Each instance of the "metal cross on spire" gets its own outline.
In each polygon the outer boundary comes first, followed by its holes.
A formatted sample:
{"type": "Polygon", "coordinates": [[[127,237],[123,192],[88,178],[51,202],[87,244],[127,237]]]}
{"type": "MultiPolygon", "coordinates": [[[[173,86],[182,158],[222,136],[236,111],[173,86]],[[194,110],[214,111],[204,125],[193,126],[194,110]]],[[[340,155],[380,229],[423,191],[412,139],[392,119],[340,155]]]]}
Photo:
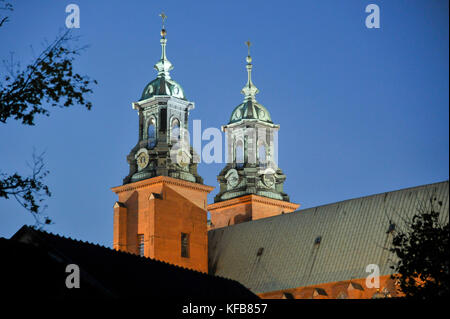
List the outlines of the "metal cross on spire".
{"type": "Polygon", "coordinates": [[[167,18],[167,17],[164,13],[163,11],[162,13],[158,15],[161,17],[162,21],[162,29],[166,28],[165,27],[165,21],[167,18]]]}
{"type": "Polygon", "coordinates": [[[160,40],[162,50],[161,59],[156,63],[154,67],[158,72],[158,77],[163,77],[167,79],[170,79],[169,71],[173,69],[173,66],[166,56],[166,45],[167,41],[166,36],[167,33],[165,29],[165,21],[167,18],[163,11],[162,13],[158,15],[161,17],[162,21],[161,39],[160,40]]]}
{"type": "Polygon", "coordinates": [[[167,33],[165,29],[165,21],[167,18],[167,17],[164,13],[163,11],[162,13],[158,15],[161,17],[162,21],[161,37],[164,38],[165,38],[165,37],[167,33]]]}

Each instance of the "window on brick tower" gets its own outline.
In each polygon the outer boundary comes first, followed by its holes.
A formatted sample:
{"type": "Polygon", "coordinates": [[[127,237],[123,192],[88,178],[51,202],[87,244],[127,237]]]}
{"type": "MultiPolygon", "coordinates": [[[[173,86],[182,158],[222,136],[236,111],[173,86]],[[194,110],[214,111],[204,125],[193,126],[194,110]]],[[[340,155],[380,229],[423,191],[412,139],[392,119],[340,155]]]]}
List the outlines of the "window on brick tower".
{"type": "Polygon", "coordinates": [[[144,241],[144,236],[145,235],[141,234],[136,235],[138,236],[138,252],[141,257],[143,257],[145,253],[144,250],[145,246],[144,241]]]}
{"type": "Polygon", "coordinates": [[[183,233],[181,233],[181,257],[188,258],[189,258],[189,234],[183,233]]]}

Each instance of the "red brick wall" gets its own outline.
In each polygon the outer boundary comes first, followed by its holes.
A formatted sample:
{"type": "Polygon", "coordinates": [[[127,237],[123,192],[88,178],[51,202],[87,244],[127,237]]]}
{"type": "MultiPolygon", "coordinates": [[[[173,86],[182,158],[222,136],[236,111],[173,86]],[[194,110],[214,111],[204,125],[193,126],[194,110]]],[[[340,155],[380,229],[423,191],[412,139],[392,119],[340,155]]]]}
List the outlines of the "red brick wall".
{"type": "Polygon", "coordinates": [[[297,210],[300,204],[296,204],[279,200],[271,199],[255,195],[246,195],[241,197],[235,198],[229,200],[208,205],[208,209],[211,215],[211,221],[212,225],[211,229],[225,227],[231,225],[253,220],[274,216],[283,213],[287,213],[297,210]]]}
{"type": "Polygon", "coordinates": [[[300,287],[264,293],[258,294],[262,299],[286,299],[288,298],[287,294],[291,294],[295,299],[365,299],[372,299],[376,293],[379,296],[394,297],[399,296],[394,282],[389,275],[379,277],[379,288],[368,288],[366,285],[366,278],[335,282],[305,287],[300,287]],[[327,294],[323,296],[321,289],[327,294]]]}
{"type": "Polygon", "coordinates": [[[214,188],[207,186],[160,176],[151,179],[116,187],[112,189],[120,197],[114,208],[114,249],[126,251],[132,253],[138,254],[138,234],[144,234],[144,245],[145,256],[207,273],[207,211],[204,207],[207,199],[207,194],[214,188]],[[190,258],[181,257],[181,232],[189,234],[190,248],[190,258]],[[160,194],[161,198],[151,198],[152,193],[160,194]]]}

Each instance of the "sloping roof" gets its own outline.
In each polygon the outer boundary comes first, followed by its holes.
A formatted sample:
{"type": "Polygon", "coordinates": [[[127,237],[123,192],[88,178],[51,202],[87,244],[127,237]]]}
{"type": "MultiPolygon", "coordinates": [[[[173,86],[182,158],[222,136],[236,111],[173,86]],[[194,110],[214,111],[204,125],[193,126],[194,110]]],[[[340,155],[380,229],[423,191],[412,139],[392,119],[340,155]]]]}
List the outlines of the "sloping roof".
{"type": "Polygon", "coordinates": [[[0,268],[3,274],[8,274],[10,287],[2,280],[2,289],[13,289],[20,290],[22,286],[33,287],[40,296],[81,297],[104,297],[108,298],[125,297],[146,297],[165,298],[182,297],[214,299],[228,298],[257,299],[255,295],[236,281],[218,277],[187,269],[160,261],[114,250],[101,246],[71,239],[23,226],[10,240],[0,239],[0,247],[2,255],[2,261],[0,268]],[[80,269],[81,289],[66,289],[65,280],[68,275],[65,271],[67,264],[77,264],[80,269]]]}
{"type": "Polygon", "coordinates": [[[366,277],[369,273],[365,271],[367,264],[377,264],[380,268],[380,275],[391,275],[392,255],[387,249],[391,242],[393,234],[388,230],[399,229],[405,226],[405,221],[412,217],[421,205],[430,205],[429,200],[432,196],[434,207],[440,212],[442,221],[448,222],[449,214],[449,181],[443,182],[353,199],[272,217],[234,225],[209,231],[209,261],[210,273],[236,280],[254,292],[259,293],[366,277]],[[259,248],[263,248],[262,254],[258,255],[259,248]]]}

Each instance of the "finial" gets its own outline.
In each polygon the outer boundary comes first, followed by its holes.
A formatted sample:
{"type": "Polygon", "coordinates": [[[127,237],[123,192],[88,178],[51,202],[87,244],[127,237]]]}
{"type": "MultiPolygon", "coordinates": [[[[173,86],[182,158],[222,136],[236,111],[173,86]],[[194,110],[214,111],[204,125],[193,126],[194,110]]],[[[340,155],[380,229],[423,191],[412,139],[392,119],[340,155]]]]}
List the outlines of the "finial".
{"type": "Polygon", "coordinates": [[[245,95],[244,101],[252,100],[252,101],[256,102],[255,96],[259,91],[256,87],[252,82],[251,76],[252,68],[252,59],[250,55],[250,50],[251,42],[246,40],[245,44],[247,45],[248,49],[248,55],[246,59],[247,63],[246,68],[247,68],[248,76],[248,80],[241,92],[245,95]]]}
{"type": "Polygon", "coordinates": [[[248,49],[248,55],[246,59],[247,63],[251,63],[252,61],[252,59],[250,55],[250,49],[251,43],[250,41],[246,41],[245,44],[247,45],[248,49]]]}
{"type": "Polygon", "coordinates": [[[154,67],[158,72],[158,77],[163,77],[167,79],[170,79],[169,71],[173,69],[173,66],[166,56],[166,46],[167,40],[165,37],[167,33],[166,34],[165,25],[165,21],[167,18],[163,11],[162,13],[158,15],[161,17],[162,21],[161,39],[160,40],[162,52],[161,55],[161,59],[156,63],[154,67]]]}
{"type": "Polygon", "coordinates": [[[166,38],[165,37],[167,33],[165,29],[165,21],[167,18],[167,17],[164,13],[163,11],[162,13],[158,15],[161,17],[162,21],[162,25],[161,34],[162,38],[166,38]]]}

